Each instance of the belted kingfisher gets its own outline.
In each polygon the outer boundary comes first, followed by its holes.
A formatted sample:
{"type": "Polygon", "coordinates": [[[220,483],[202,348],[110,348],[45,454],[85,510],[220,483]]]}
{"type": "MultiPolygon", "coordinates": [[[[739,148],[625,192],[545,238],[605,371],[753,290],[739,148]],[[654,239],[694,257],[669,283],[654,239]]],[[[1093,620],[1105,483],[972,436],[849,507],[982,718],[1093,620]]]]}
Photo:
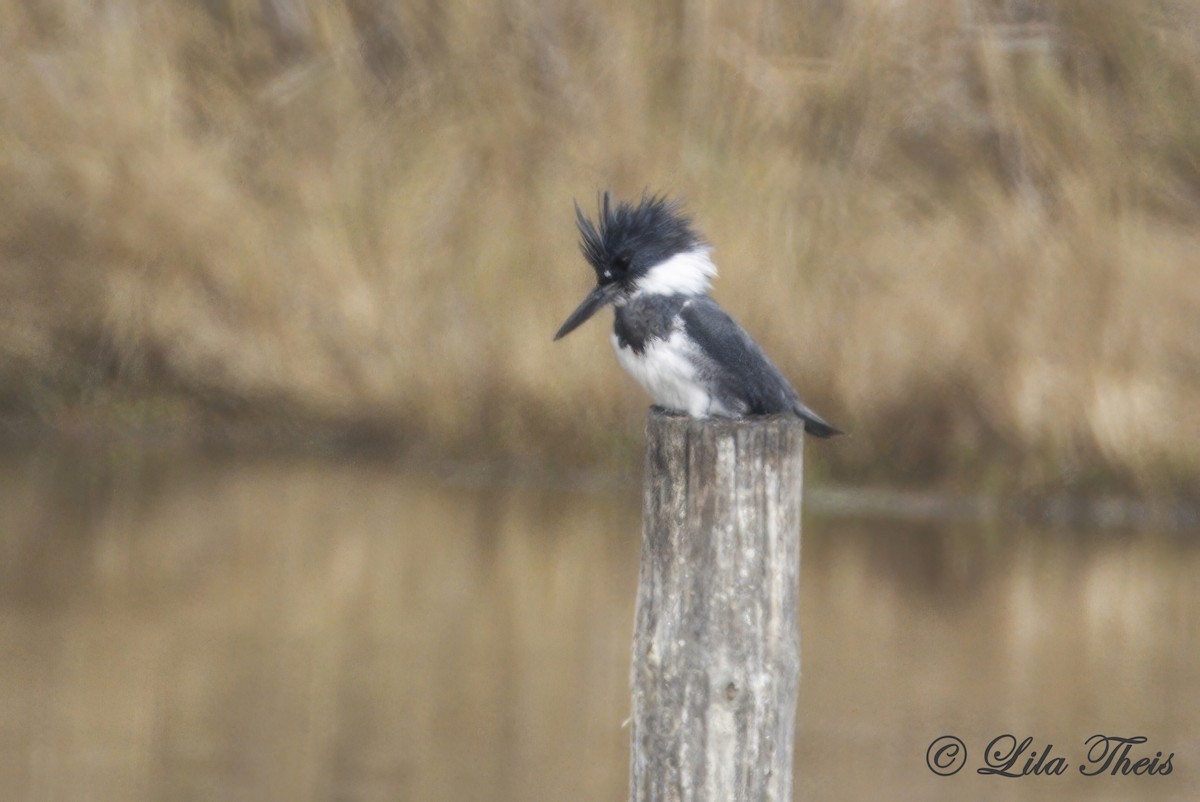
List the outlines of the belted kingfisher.
{"type": "Polygon", "coordinates": [[[804,405],[791,385],[746,332],[707,293],[716,269],[710,258],[711,247],[695,229],[678,202],[659,196],[644,196],[636,206],[622,201],[612,208],[609,193],[604,192],[597,224],[588,219],[575,204],[581,251],[596,273],[598,283],[555,334],[555,341],[567,335],[609,302],[616,308],[612,340],[619,362],[649,393],[659,406],[697,418],[781,414],[794,414],[803,420],[806,432],[822,438],[843,434],[804,405]]]}

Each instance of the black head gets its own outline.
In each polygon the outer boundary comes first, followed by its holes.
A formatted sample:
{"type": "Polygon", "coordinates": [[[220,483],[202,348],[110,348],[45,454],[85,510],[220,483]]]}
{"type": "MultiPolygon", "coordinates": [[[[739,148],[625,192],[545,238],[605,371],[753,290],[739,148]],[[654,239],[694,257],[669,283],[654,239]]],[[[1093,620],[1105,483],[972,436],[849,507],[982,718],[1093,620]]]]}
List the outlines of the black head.
{"type": "Polygon", "coordinates": [[[681,201],[645,194],[636,206],[628,202],[620,202],[613,209],[609,192],[602,195],[597,223],[593,223],[576,204],[577,225],[580,233],[580,249],[596,273],[600,285],[616,282],[629,282],[644,274],[652,267],[679,253],[693,250],[704,245],[704,241],[692,227],[692,220],[683,213],[681,201]]]}
{"type": "Polygon", "coordinates": [[[597,286],[561,327],[554,339],[561,338],[590,318],[599,308],[634,290],[636,282],[656,266],[676,255],[707,247],[705,241],[693,228],[691,219],[683,213],[681,202],[654,195],[644,195],[638,203],[620,202],[613,209],[609,192],[604,192],[600,201],[599,215],[596,222],[588,218],[576,203],[576,220],[580,235],[580,250],[597,274],[597,286]]]}

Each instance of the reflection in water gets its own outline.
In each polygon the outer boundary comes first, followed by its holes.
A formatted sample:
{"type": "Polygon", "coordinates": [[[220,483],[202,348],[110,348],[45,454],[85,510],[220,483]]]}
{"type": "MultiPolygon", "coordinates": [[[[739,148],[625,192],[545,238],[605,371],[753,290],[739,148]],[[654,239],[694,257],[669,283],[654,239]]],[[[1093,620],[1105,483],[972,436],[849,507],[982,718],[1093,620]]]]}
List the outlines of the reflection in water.
{"type": "MultiPolygon", "coordinates": [[[[628,665],[640,523],[636,485],[621,490],[455,483],[381,464],[103,453],[12,455],[0,464],[0,782],[6,799],[213,800],[617,800],[626,796],[628,665]]],[[[1193,538],[1145,533],[1078,533],[810,518],[805,524],[802,582],[803,657],[797,768],[797,798],[1200,798],[1200,552],[1193,538]],[[1080,777],[1084,738],[1100,732],[1149,736],[1144,754],[1176,752],[1169,777],[1080,777]],[[1031,736],[1073,765],[1063,776],[1010,779],[975,775],[987,740],[1004,732],[1031,736]],[[943,732],[959,735],[969,747],[969,769],[954,777],[936,778],[925,766],[925,746],[943,732]]]]}

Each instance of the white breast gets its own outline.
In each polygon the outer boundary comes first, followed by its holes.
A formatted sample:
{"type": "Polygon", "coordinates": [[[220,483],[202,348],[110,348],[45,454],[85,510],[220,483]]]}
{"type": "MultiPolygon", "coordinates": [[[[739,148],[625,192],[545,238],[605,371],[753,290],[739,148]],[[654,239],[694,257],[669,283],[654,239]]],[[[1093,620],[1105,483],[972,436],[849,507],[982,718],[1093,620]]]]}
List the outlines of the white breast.
{"type": "Polygon", "coordinates": [[[680,331],[675,331],[669,338],[650,340],[641,354],[635,353],[631,347],[622,347],[614,333],[612,341],[619,363],[651,396],[658,405],[699,418],[728,414],[721,403],[713,398],[704,384],[698,379],[694,356],[694,348],[680,331]]]}

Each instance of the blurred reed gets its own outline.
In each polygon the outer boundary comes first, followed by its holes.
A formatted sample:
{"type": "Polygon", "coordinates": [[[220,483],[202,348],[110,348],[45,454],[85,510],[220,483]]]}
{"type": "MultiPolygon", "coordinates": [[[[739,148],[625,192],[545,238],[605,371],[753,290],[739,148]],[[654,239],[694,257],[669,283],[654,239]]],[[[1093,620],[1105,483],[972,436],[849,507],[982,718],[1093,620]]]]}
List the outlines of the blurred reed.
{"type": "Polygon", "coordinates": [[[1182,0],[1033,2],[832,0],[626,4],[538,0],[462,3],[313,0],[0,0],[0,410],[7,421],[36,419],[60,427],[203,429],[219,418],[343,426],[443,453],[626,464],[640,437],[646,399],[617,369],[600,323],[557,345],[549,337],[590,281],[575,248],[571,199],[589,208],[600,188],[634,196],[647,188],[683,194],[725,272],[714,293],[762,342],[817,410],[855,436],[812,452],[817,471],[843,479],[965,483],[1010,492],[1099,486],[1166,495],[1200,489],[1200,278],[1200,114],[1200,7],[1182,0]]]}

